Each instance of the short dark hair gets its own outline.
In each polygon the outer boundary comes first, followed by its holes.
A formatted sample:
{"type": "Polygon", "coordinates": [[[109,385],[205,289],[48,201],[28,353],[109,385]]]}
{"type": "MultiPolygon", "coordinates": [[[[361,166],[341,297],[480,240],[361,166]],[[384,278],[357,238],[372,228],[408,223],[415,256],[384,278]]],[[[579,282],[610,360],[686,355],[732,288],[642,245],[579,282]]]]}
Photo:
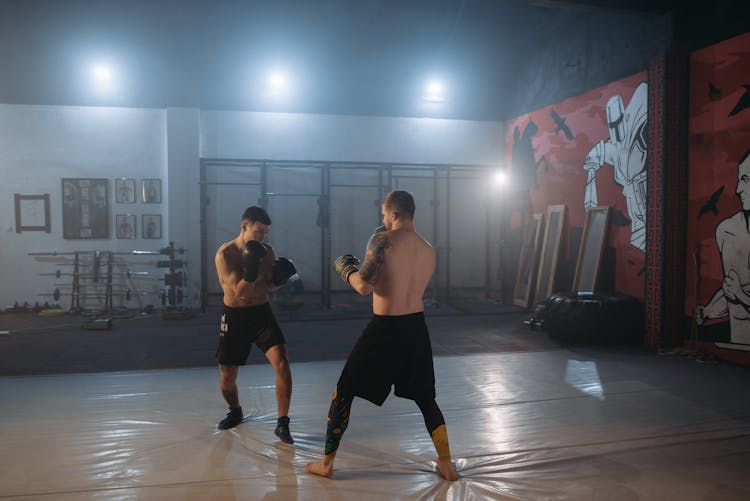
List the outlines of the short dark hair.
{"type": "Polygon", "coordinates": [[[411,219],[413,219],[415,212],[415,203],[413,195],[409,192],[402,190],[394,190],[386,195],[383,201],[383,205],[387,208],[394,209],[411,219]]]}
{"type": "Polygon", "coordinates": [[[246,209],[243,214],[242,219],[247,221],[251,223],[254,222],[259,222],[266,225],[271,225],[271,219],[267,212],[264,208],[257,206],[251,206],[246,209]]]}

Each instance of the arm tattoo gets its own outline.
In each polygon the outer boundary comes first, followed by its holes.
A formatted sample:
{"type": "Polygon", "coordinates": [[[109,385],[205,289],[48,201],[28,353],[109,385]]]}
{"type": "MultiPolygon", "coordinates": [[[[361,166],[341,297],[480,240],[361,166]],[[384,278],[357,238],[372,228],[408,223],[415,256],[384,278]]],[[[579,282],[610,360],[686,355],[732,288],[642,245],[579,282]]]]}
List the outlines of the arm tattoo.
{"type": "Polygon", "coordinates": [[[385,249],[392,246],[387,236],[381,233],[375,233],[368,242],[364,262],[359,272],[361,276],[368,284],[375,285],[381,273],[384,262],[385,249]]]}

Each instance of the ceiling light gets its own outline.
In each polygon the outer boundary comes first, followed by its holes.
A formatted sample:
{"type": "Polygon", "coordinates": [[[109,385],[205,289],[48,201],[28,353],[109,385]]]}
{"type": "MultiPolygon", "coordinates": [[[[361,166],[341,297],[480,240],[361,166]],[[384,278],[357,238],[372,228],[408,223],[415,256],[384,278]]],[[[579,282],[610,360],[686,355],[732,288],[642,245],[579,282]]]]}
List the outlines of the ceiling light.
{"type": "Polygon", "coordinates": [[[444,86],[441,81],[436,80],[432,80],[427,84],[426,89],[425,95],[423,97],[424,100],[432,102],[442,102],[445,100],[444,91],[444,86]]]}
{"type": "Polygon", "coordinates": [[[273,95],[281,95],[287,93],[289,85],[287,77],[283,72],[275,71],[270,73],[267,79],[267,85],[269,92],[273,95]]]}
{"type": "Polygon", "coordinates": [[[97,64],[92,67],[92,74],[95,80],[102,82],[109,82],[112,78],[112,72],[109,66],[101,64],[97,64]]]}

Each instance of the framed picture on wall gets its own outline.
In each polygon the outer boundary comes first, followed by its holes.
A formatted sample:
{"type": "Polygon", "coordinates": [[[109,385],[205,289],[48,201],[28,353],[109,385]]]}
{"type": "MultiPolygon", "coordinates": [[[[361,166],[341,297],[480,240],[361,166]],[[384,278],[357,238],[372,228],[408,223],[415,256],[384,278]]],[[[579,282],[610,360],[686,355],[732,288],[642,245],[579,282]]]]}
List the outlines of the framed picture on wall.
{"type": "Polygon", "coordinates": [[[63,239],[110,239],[109,226],[110,220],[108,198],[108,179],[94,179],[62,178],[62,201],[63,239]]]}
{"type": "Polygon", "coordinates": [[[115,191],[116,203],[121,204],[130,204],[135,203],[136,199],[135,183],[135,179],[131,178],[119,178],[115,180],[115,191]]]}
{"type": "Polygon", "coordinates": [[[47,233],[51,233],[50,214],[50,198],[49,194],[41,195],[28,195],[14,194],[15,210],[15,224],[17,233],[24,231],[44,231],[47,233]]]}
{"type": "Polygon", "coordinates": [[[143,179],[141,184],[142,198],[143,203],[148,203],[157,204],[161,203],[161,180],[157,178],[153,178],[149,179],[143,179]]]}
{"type": "Polygon", "coordinates": [[[116,239],[136,239],[136,216],[131,214],[117,214],[115,222],[116,234],[116,239]]]}
{"type": "Polygon", "coordinates": [[[144,214],[142,217],[142,239],[160,239],[162,235],[161,222],[161,215],[148,214],[144,214]]]}

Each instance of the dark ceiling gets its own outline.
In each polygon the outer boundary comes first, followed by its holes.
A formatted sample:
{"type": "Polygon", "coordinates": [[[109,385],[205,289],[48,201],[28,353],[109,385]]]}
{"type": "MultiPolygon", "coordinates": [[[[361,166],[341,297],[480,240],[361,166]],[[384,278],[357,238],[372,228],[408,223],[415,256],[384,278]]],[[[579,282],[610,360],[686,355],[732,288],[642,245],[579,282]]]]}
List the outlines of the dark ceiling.
{"type": "Polygon", "coordinates": [[[506,90],[520,85],[514,78],[517,69],[553,44],[589,44],[597,41],[575,36],[549,37],[548,29],[561,26],[560,19],[588,17],[599,23],[633,22],[671,15],[672,1],[432,0],[287,0],[246,1],[126,0],[0,0],[0,103],[166,107],[368,115],[427,116],[482,120],[506,119],[514,93],[506,90]],[[87,69],[92,60],[108,60],[115,69],[117,92],[107,96],[96,95],[91,90],[87,69]],[[294,89],[286,98],[271,100],[262,91],[267,72],[276,66],[287,70],[294,89]],[[443,78],[447,89],[445,103],[425,103],[421,98],[425,81],[432,76],[443,78]]]}

